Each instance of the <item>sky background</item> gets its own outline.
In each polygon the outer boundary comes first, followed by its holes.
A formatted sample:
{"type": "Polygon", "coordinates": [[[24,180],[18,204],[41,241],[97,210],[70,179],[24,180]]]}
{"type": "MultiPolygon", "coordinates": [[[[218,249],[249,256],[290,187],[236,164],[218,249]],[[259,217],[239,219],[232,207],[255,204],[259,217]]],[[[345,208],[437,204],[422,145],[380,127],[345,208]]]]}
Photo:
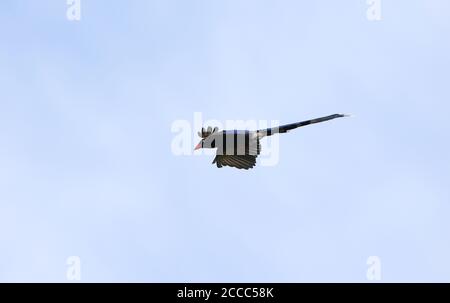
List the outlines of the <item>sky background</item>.
{"type": "Polygon", "coordinates": [[[382,20],[374,23],[366,19],[367,1],[227,0],[199,0],[129,1],[81,0],[82,18],[78,23],[66,20],[66,0],[5,0],[0,2],[0,282],[46,281],[65,282],[68,256],[80,256],[82,282],[366,282],[367,257],[379,256],[383,282],[450,281],[450,139],[450,91],[450,2],[446,0],[382,1],[382,20]],[[280,159],[278,165],[245,171],[212,166],[212,156],[173,156],[171,124],[178,119],[192,121],[194,112],[202,112],[204,119],[230,120],[278,120],[284,124],[340,112],[356,114],[352,119],[341,119],[296,130],[280,137],[280,159]]]}

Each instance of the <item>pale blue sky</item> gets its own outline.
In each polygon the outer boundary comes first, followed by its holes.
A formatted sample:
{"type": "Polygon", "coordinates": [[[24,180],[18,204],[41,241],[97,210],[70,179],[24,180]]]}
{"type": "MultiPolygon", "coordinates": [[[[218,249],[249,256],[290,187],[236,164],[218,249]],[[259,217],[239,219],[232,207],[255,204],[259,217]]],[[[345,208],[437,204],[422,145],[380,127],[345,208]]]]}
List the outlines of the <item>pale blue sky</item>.
{"type": "Polygon", "coordinates": [[[82,21],[70,23],[66,18],[66,0],[5,0],[0,2],[0,281],[66,281],[66,257],[81,256],[82,281],[209,282],[342,282],[346,281],[365,282],[368,256],[380,256],[383,281],[450,281],[450,146],[449,142],[450,2],[446,0],[382,1],[382,22],[368,22],[366,0],[324,1],[199,0],[127,1],[82,0],[82,21]],[[210,156],[176,157],[171,153],[171,123],[177,119],[191,120],[195,111],[201,111],[206,119],[268,119],[288,123],[338,112],[354,113],[356,117],[300,129],[280,137],[280,163],[273,167],[258,167],[250,172],[214,167],[210,156]]]}

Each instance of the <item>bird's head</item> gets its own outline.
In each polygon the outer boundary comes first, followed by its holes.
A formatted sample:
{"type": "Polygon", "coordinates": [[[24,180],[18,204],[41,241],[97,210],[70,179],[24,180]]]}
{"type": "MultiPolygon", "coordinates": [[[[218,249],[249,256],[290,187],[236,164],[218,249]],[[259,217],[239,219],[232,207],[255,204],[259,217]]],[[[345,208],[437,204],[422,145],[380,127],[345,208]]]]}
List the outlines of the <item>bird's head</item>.
{"type": "Polygon", "coordinates": [[[198,134],[202,139],[197,145],[194,150],[197,150],[203,148],[215,148],[215,137],[211,135],[218,132],[218,127],[208,127],[207,129],[203,128],[201,132],[198,132],[198,134]]]}

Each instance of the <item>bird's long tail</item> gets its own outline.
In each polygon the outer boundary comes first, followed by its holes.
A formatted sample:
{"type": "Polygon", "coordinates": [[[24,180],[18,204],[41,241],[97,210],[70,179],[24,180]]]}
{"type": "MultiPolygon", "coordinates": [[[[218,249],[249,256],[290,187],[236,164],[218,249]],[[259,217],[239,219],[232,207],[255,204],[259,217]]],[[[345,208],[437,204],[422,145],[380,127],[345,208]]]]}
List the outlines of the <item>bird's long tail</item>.
{"type": "Polygon", "coordinates": [[[285,133],[291,130],[296,128],[301,127],[312,124],[324,122],[330,120],[337,118],[346,117],[350,115],[342,114],[334,114],[327,116],[323,117],[304,121],[300,122],[283,125],[277,127],[259,130],[258,131],[259,138],[265,137],[266,136],[270,136],[274,134],[281,133],[285,133]]]}

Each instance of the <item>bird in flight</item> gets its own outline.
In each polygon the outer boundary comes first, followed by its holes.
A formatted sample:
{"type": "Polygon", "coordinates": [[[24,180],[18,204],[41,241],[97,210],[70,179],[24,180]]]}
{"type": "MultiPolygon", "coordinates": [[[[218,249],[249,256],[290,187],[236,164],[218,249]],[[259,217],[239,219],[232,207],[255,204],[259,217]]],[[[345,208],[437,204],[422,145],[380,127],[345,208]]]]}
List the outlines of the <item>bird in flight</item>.
{"type": "Polygon", "coordinates": [[[256,159],[261,150],[260,140],[265,137],[280,133],[285,133],[296,128],[312,124],[328,121],[334,119],[349,116],[342,114],[334,114],[328,116],[280,126],[272,128],[263,129],[254,131],[242,130],[227,130],[219,131],[217,127],[213,128],[212,127],[204,128],[198,134],[202,139],[195,148],[195,150],[203,148],[217,148],[216,155],[212,164],[216,164],[218,168],[225,166],[233,167],[247,170],[253,168],[256,164],[256,159]]]}

